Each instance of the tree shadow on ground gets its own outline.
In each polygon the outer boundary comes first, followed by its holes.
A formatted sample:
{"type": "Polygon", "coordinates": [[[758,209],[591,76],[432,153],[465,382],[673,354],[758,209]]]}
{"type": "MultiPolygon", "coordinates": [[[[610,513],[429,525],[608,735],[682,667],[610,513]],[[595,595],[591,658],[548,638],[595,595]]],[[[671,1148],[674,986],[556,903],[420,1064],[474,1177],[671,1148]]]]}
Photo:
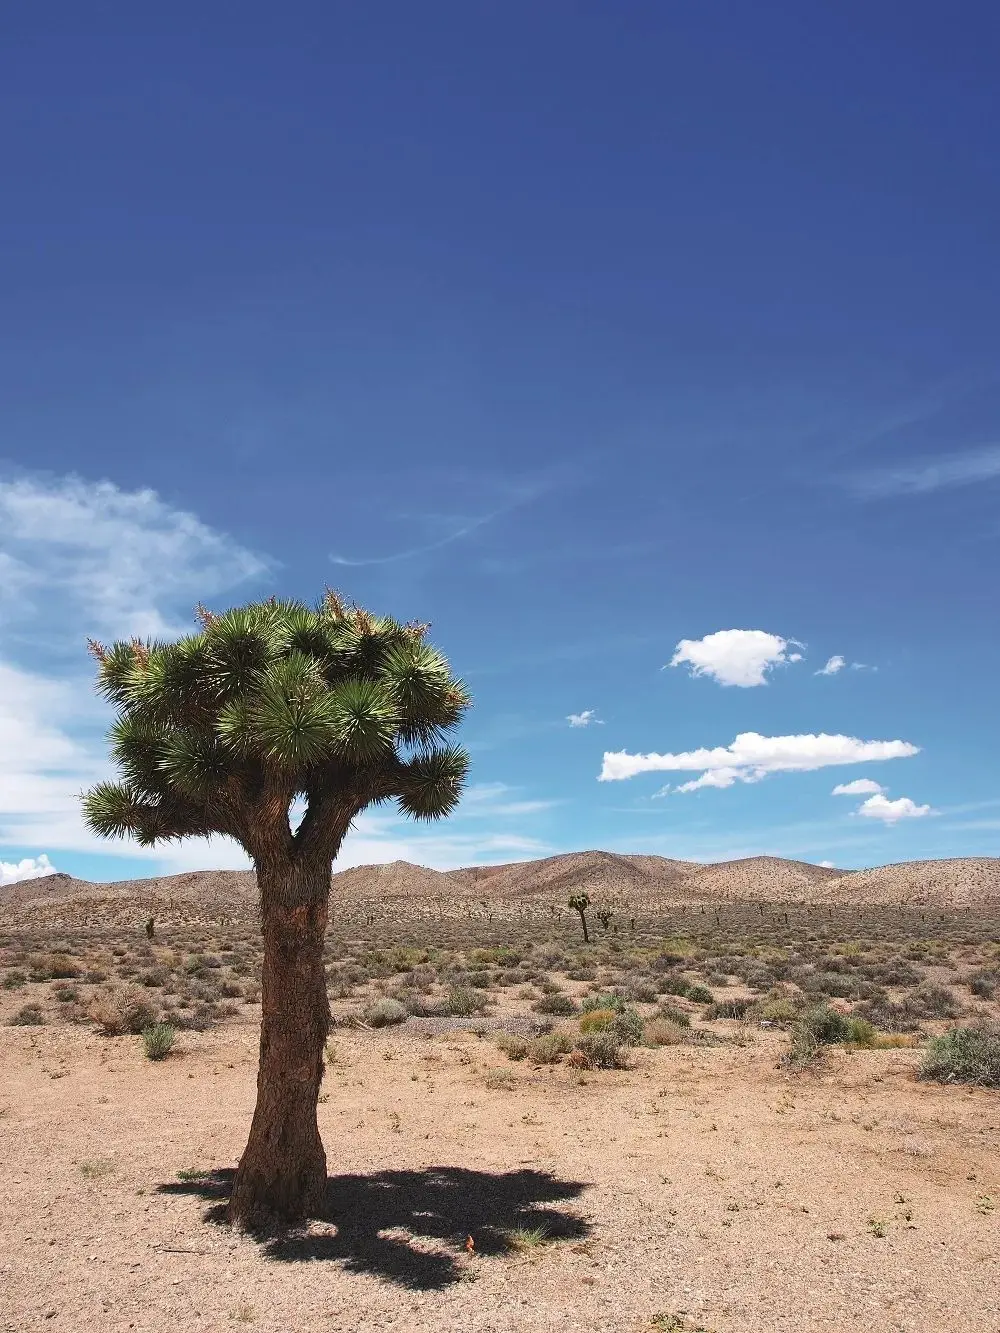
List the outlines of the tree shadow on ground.
{"type": "MultiPolygon", "coordinates": [[[[546,1242],[583,1238],[591,1232],[588,1224],[573,1213],[545,1206],[578,1198],[587,1185],[534,1170],[491,1173],[452,1167],[433,1167],[422,1171],[388,1170],[367,1175],[345,1175],[328,1178],[327,1206],[322,1220],[336,1230],[291,1232],[261,1238],[264,1254],[277,1261],[333,1260],[352,1271],[371,1273],[400,1285],[427,1290],[445,1287],[462,1279],[468,1267],[460,1261],[471,1236],[475,1255],[499,1255],[518,1248],[524,1234],[541,1231],[546,1242]]],[[[228,1169],[158,1186],[159,1193],[190,1194],[217,1202],[207,1210],[206,1219],[222,1223],[235,1172],[228,1169]]]]}

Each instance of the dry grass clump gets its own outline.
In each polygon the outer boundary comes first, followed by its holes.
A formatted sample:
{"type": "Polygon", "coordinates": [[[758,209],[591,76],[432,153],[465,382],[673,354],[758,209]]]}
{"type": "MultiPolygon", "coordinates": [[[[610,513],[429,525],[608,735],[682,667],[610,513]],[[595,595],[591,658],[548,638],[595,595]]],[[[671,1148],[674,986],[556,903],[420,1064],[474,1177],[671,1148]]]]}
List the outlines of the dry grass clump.
{"type": "Polygon", "coordinates": [[[158,1016],[148,999],[134,987],[121,986],[99,992],[93,996],[87,1009],[87,1017],[97,1024],[105,1036],[115,1036],[127,1033],[138,1034],[155,1023],[158,1016]]]}

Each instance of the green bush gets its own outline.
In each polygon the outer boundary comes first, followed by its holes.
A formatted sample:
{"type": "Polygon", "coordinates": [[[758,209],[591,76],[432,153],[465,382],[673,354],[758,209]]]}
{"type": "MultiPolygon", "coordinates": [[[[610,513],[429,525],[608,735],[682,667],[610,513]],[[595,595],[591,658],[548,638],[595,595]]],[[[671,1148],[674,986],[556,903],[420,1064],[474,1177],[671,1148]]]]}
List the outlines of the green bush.
{"type": "Polygon", "coordinates": [[[577,1012],[577,1007],[571,997],[561,992],[547,994],[533,1004],[532,1009],[538,1013],[557,1016],[567,1016],[577,1012]]]}
{"type": "Polygon", "coordinates": [[[512,1034],[501,1034],[497,1040],[498,1047],[513,1061],[520,1061],[528,1055],[531,1044],[529,1040],[523,1036],[512,1034]]]}
{"type": "Polygon", "coordinates": [[[595,1068],[616,1069],[628,1068],[628,1058],[624,1048],[608,1031],[599,1033],[582,1036],[577,1042],[576,1049],[581,1052],[591,1066],[595,1068]]]}
{"type": "Polygon", "coordinates": [[[982,1023],[974,1026],[958,1027],[931,1039],[919,1072],[922,1078],[942,1082],[958,1082],[990,1087],[1000,1087],[1000,1023],[982,1023]]]}
{"type": "Polygon", "coordinates": [[[363,1019],[369,1026],[377,1028],[398,1024],[406,1020],[408,1016],[408,1009],[402,1003],[389,997],[382,997],[363,1009],[363,1019]]]}
{"type": "Polygon", "coordinates": [[[17,989],[23,987],[27,981],[27,976],[22,970],[14,968],[9,970],[5,975],[2,984],[4,989],[17,989]]]}
{"type": "Polygon", "coordinates": [[[822,1004],[811,1007],[803,1012],[799,1020],[799,1025],[808,1031],[816,1042],[821,1045],[842,1043],[851,1039],[851,1020],[845,1015],[827,1005],[822,1004]]]}
{"type": "MultiPolygon", "coordinates": [[[[754,1007],[755,1001],[748,998],[735,998],[733,999],[712,1002],[706,1011],[705,1018],[711,1020],[722,1018],[727,1019],[741,1019],[754,1007]]],[[[693,998],[689,992],[689,998],[693,998]]]]}
{"type": "Polygon", "coordinates": [[[151,1060],[156,1061],[164,1059],[172,1050],[175,1040],[175,1030],[171,1025],[164,1023],[157,1023],[145,1029],[142,1033],[142,1037],[146,1056],[151,1060]]]}
{"type": "Polygon", "coordinates": [[[456,986],[451,988],[446,998],[444,1006],[448,1014],[457,1017],[467,1017],[484,1011],[487,1007],[488,1001],[487,997],[472,987],[456,986]]]}
{"type": "Polygon", "coordinates": [[[1000,983],[1000,974],[991,970],[978,970],[968,976],[967,983],[971,993],[982,999],[993,999],[997,988],[1000,983]]]}
{"type": "Polygon", "coordinates": [[[695,984],[687,988],[684,992],[680,992],[693,1002],[701,1004],[711,1004],[714,999],[711,991],[703,985],[699,984],[695,984]]]}
{"type": "Polygon", "coordinates": [[[566,1033],[557,1031],[538,1037],[529,1044],[527,1054],[534,1063],[543,1064],[549,1064],[554,1063],[573,1048],[573,1042],[566,1033]]]}
{"type": "Polygon", "coordinates": [[[590,995],[584,998],[581,1008],[584,1013],[599,1010],[614,1010],[619,1013],[627,1007],[627,1003],[621,995],[612,993],[590,995]]]}
{"type": "Polygon", "coordinates": [[[667,974],[659,979],[658,985],[661,993],[682,997],[687,997],[691,988],[691,984],[681,976],[674,974],[667,974]]]}
{"type": "Polygon", "coordinates": [[[642,1044],[644,1036],[644,1023],[637,1011],[631,1007],[627,1007],[617,1015],[605,1029],[606,1035],[621,1045],[636,1046],[642,1044]]]}
{"type": "Polygon", "coordinates": [[[762,1020],[781,1024],[794,1022],[798,1016],[799,1007],[794,1000],[787,996],[775,996],[759,1001],[756,1006],[756,1014],[762,1020]]]}
{"type": "Polygon", "coordinates": [[[873,1049],[877,1044],[879,1035],[877,1029],[866,1019],[852,1016],[848,1018],[848,1035],[845,1041],[852,1046],[864,1049],[873,1049]]]}

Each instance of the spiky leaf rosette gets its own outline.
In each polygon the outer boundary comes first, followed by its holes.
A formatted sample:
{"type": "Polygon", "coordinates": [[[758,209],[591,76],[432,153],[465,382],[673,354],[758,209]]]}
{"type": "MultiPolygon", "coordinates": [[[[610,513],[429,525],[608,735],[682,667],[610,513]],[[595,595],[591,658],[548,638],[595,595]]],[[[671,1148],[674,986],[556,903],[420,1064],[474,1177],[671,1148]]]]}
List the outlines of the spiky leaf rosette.
{"type": "Polygon", "coordinates": [[[446,742],[470,703],[464,684],[453,675],[445,658],[425,640],[426,626],[377,617],[329,592],[316,610],[294,600],[255,603],[214,615],[199,607],[200,631],[175,642],[118,642],[108,648],[90,644],[99,665],[98,688],[118,712],[108,740],[122,780],[95,786],[83,798],[89,828],[105,837],[133,837],[143,844],[192,836],[228,835],[240,841],[254,860],[265,853],[292,856],[299,850],[333,856],[352,819],[370,804],[395,800],[402,813],[421,819],[443,818],[459,801],[469,763],[465,751],[446,742]],[[297,798],[305,803],[305,814],[294,835],[288,821],[289,808],[297,798]]]}

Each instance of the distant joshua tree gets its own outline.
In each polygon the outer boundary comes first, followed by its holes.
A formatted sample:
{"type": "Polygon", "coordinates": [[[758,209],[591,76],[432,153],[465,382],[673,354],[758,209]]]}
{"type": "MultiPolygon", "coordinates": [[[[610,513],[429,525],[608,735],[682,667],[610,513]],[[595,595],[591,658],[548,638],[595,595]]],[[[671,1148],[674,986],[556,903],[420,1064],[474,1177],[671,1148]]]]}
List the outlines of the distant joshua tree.
{"type": "Polygon", "coordinates": [[[323,962],[332,863],[353,820],[369,806],[394,801],[401,812],[419,819],[438,819],[455,809],[469,766],[466,752],[443,742],[470,704],[469,695],[442,655],[424,639],[428,626],[378,617],[328,591],[316,610],[296,601],[257,602],[216,615],[198,607],[199,631],[176,642],[90,644],[99,665],[98,689],[118,710],[109,740],[122,780],[95,786],[83,797],[86,823],[102,837],[133,837],[141,844],[225,834],[241,844],[256,868],[263,933],[262,1016],[257,1105],[229,1204],[230,1221],[245,1227],[293,1223],[322,1210],[328,1173],[316,1113],[330,1018],[323,962]]]}
{"type": "Polygon", "coordinates": [[[586,912],[590,905],[590,900],[588,895],[584,893],[579,893],[571,896],[568,901],[568,906],[579,913],[581,921],[584,939],[584,943],[589,943],[589,935],[586,917],[586,912]]]}

